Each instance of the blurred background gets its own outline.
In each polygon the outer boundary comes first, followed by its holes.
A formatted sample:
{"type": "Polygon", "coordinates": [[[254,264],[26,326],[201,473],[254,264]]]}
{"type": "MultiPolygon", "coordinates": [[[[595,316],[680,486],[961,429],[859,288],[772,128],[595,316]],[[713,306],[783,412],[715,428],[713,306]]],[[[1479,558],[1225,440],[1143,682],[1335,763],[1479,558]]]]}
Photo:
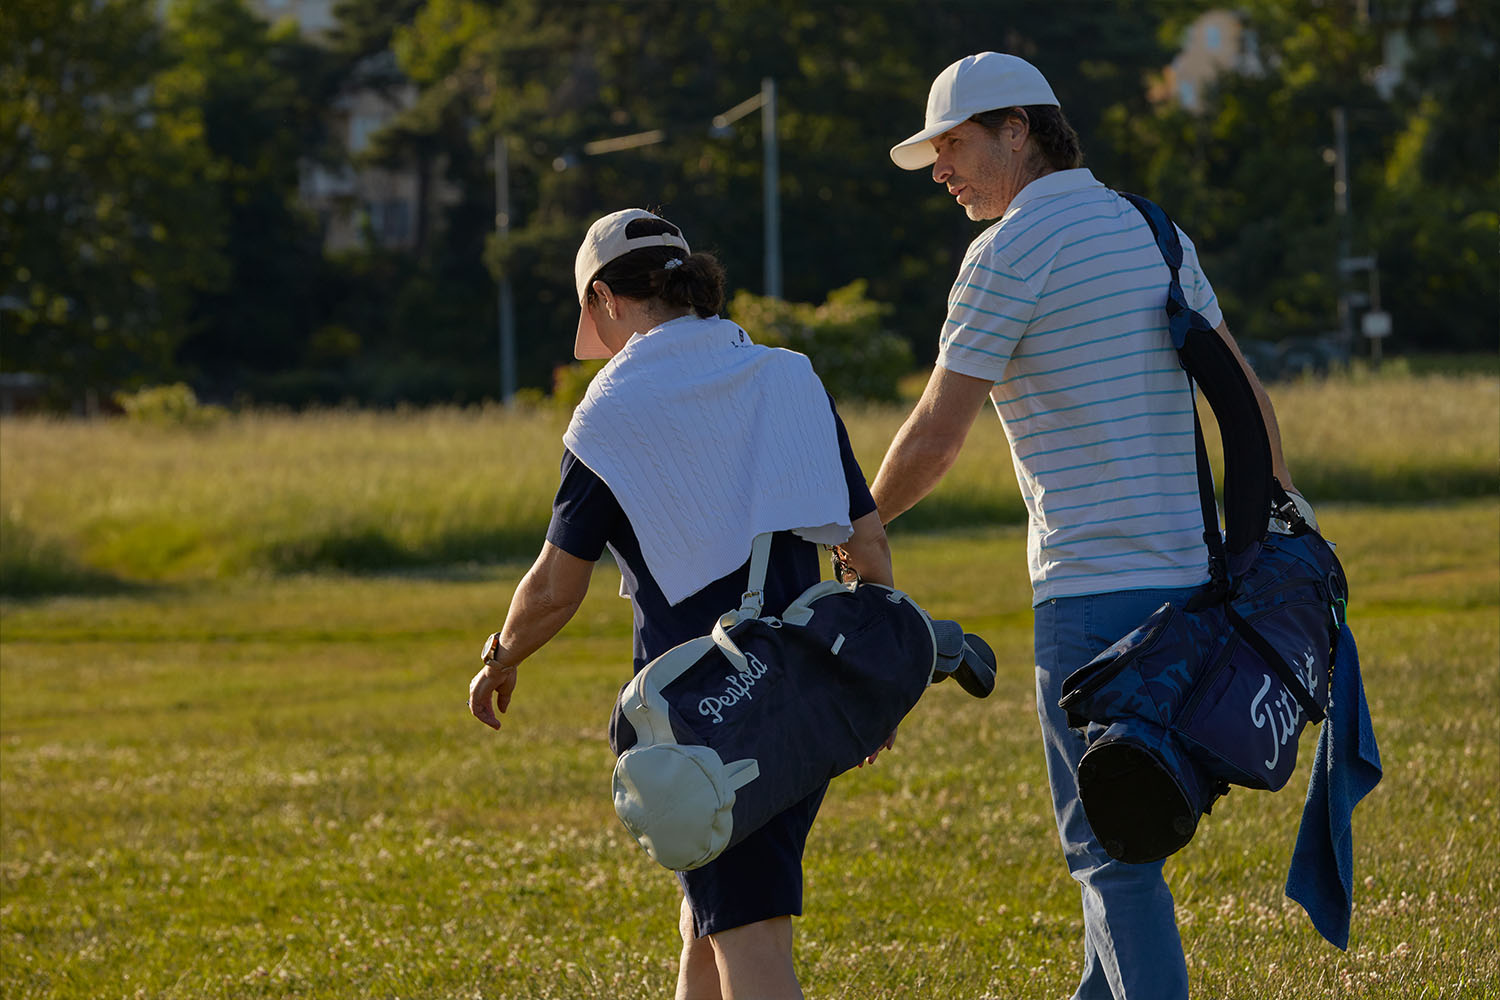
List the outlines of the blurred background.
{"type": "Polygon", "coordinates": [[[733,316],[763,340],[807,350],[836,395],[891,400],[902,376],[932,361],[947,292],[963,249],[984,227],[968,221],[925,171],[898,171],[886,150],[920,126],[929,81],[955,58],[987,48],[1026,56],[1049,77],[1101,181],[1160,201],[1197,243],[1228,319],[1265,378],[1331,368],[1357,357],[1494,351],[1500,341],[1500,4],[1475,0],[1246,0],[1228,7],[1193,0],[580,2],[573,0],[6,0],[0,21],[0,411],[101,412],[151,387],[180,383],[199,400],[230,406],[461,404],[575,392],[589,372],[569,364],[574,323],[573,252],[592,218],[628,205],[657,209],[728,266],[733,316]]]}

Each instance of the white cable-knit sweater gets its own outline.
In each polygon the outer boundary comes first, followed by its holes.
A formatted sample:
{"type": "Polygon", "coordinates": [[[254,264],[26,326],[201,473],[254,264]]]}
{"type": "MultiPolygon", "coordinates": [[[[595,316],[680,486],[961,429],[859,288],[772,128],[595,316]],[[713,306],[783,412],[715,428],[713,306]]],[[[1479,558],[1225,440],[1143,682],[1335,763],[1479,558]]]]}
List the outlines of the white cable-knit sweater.
{"type": "Polygon", "coordinates": [[[804,354],[758,346],[736,324],[723,319],[688,316],[634,336],[593,380],[563,437],[567,447],[608,485],[634,528],[649,570],[672,605],[744,564],[757,533],[791,529],[814,543],[837,544],[850,538],[849,498],[841,463],[833,414],[824,388],[804,354]]]}

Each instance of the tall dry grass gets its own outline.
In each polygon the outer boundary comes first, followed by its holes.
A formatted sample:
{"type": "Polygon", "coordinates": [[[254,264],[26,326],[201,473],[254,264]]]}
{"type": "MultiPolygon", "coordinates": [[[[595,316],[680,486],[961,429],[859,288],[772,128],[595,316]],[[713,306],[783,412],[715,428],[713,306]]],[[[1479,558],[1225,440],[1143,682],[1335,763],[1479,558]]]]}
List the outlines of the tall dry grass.
{"type": "MultiPolygon", "coordinates": [[[[7,594],[97,588],[104,581],[222,578],[245,573],[324,569],[369,570],[527,558],[540,545],[555,490],[564,416],[552,410],[490,408],[384,412],[328,411],[307,414],[241,413],[199,426],[161,426],[118,419],[85,421],[25,417],[0,420],[0,589],[7,594]]],[[[1296,484],[1315,501],[1399,502],[1500,494],[1500,377],[1415,374],[1358,373],[1273,387],[1272,391],[1296,484]]],[[[994,415],[983,413],[971,432],[961,457],[934,494],[898,522],[901,531],[944,529],[1024,521],[1006,441],[994,415]]],[[[904,407],[849,407],[843,413],[857,454],[870,479],[907,412],[904,407]]]]}

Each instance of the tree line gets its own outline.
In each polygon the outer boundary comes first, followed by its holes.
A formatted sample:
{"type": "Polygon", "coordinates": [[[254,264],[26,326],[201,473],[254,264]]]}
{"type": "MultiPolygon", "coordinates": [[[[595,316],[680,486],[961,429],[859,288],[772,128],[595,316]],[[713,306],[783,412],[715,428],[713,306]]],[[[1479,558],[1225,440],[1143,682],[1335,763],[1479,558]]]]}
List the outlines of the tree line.
{"type": "MultiPolygon", "coordinates": [[[[954,58],[986,48],[1024,55],[1044,70],[1083,140],[1087,164],[1107,185],[1146,194],[1164,205],[1196,242],[1233,330],[1249,340],[1309,339],[1339,327],[1338,297],[1352,279],[1340,258],[1374,256],[1394,350],[1495,350],[1499,327],[1500,87],[1496,86],[1500,7],[1471,0],[1245,0],[1234,7],[1254,42],[1255,71],[1221,74],[1193,110],[1148,93],[1194,18],[1212,5],[1194,0],[938,0],[931,2],[468,0],[338,0],[334,30],[314,40],[226,0],[9,0],[0,22],[0,372],[42,374],[60,400],[184,379],[209,398],[270,404],[475,402],[498,394],[497,280],[507,278],[514,292],[520,384],[546,388],[569,355],[575,321],[572,256],[590,219],[623,206],[656,208],[722,259],[748,313],[763,316],[762,126],[755,112],[714,129],[713,119],[776,81],[784,299],[816,305],[834,290],[868,298],[887,364],[889,336],[904,340],[916,362],[930,360],[958,256],[979,230],[924,173],[896,170],[886,150],[920,124],[930,79],[954,58]],[[298,199],[300,172],[317,165],[413,169],[427,189],[410,248],[325,251],[319,222],[298,199]],[[329,109],[354,92],[409,87],[416,98],[356,156],[331,129],[329,109]],[[496,234],[496,142],[508,160],[509,230],[496,234]],[[597,139],[656,132],[659,142],[592,154],[597,139]],[[1405,40],[1395,87],[1382,84],[1397,33],[1405,40]],[[1335,155],[1347,169],[1346,213],[1335,205],[1335,155]]],[[[839,364],[858,364],[858,339],[843,335],[839,364]]]]}

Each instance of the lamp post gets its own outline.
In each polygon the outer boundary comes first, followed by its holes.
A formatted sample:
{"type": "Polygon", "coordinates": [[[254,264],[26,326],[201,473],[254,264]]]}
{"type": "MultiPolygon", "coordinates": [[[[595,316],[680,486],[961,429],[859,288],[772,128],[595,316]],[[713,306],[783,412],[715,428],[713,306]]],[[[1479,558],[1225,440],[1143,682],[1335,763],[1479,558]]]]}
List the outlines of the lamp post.
{"type": "Polygon", "coordinates": [[[1333,161],[1334,175],[1334,199],[1338,244],[1338,308],[1339,332],[1343,347],[1348,348],[1353,339],[1352,307],[1349,300],[1348,269],[1345,264],[1351,253],[1351,229],[1348,175],[1347,121],[1345,107],[1339,106],[1331,110],[1334,133],[1333,161]]]}
{"type": "MultiPolygon", "coordinates": [[[[515,395],[516,383],[515,329],[513,295],[508,268],[503,270],[499,281],[498,300],[499,356],[501,403],[509,404],[515,395]]],[[[498,133],[494,141],[494,158],[496,205],[495,222],[497,245],[502,252],[509,235],[511,221],[507,137],[498,133]]]]}
{"type": "Polygon", "coordinates": [[[776,88],[774,79],[767,77],[762,80],[763,198],[764,226],[764,273],[765,295],[776,300],[782,298],[782,277],[779,190],[779,157],[777,121],[776,88]]]}
{"type": "Polygon", "coordinates": [[[761,92],[713,118],[710,134],[717,136],[727,134],[729,124],[756,110],[762,110],[764,254],[764,295],[779,299],[782,295],[782,264],[779,195],[779,151],[775,78],[767,77],[762,79],[761,92]]]}

